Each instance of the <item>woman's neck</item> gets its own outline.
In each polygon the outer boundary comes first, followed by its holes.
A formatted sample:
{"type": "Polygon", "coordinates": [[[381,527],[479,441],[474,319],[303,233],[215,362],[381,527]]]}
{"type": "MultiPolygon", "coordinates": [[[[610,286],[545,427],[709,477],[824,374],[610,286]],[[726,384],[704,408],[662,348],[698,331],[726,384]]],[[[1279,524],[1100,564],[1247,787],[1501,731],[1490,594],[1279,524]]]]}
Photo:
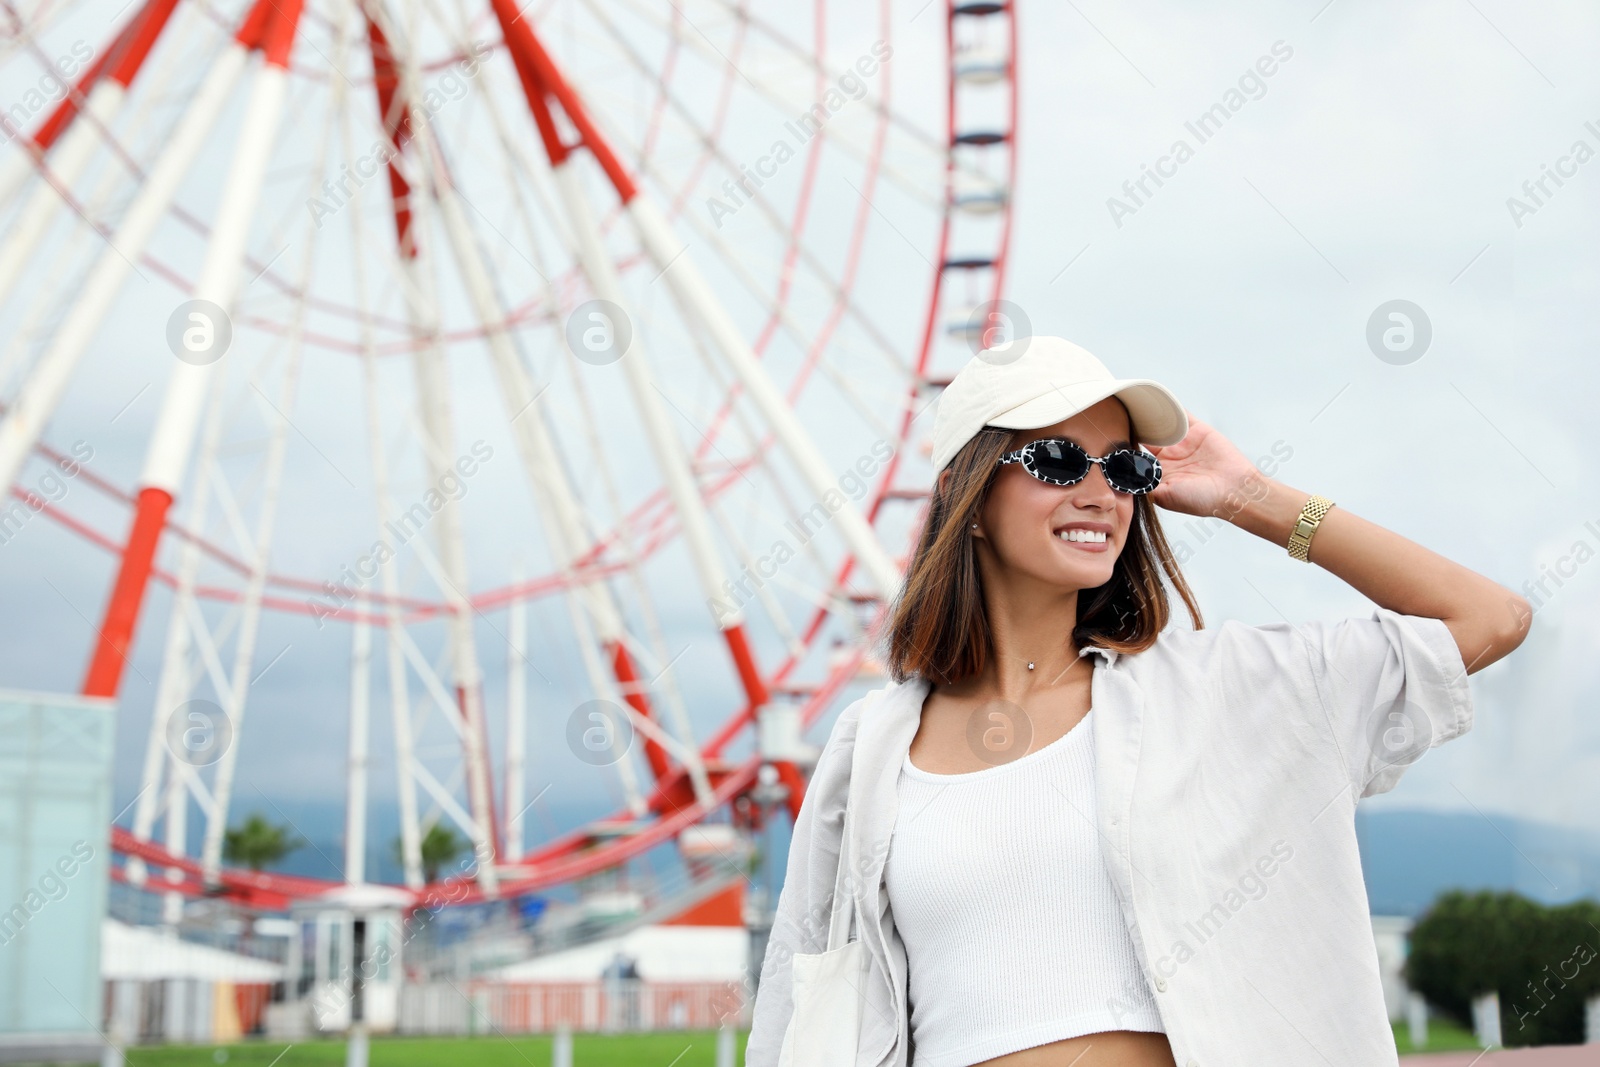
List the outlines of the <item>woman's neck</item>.
{"type": "Polygon", "coordinates": [[[1037,583],[1021,583],[1021,588],[998,588],[984,597],[994,657],[973,680],[972,693],[1020,703],[1030,693],[1068,682],[1075,677],[1073,670],[1080,657],[1072,635],[1077,621],[1078,591],[1042,590],[1037,583]]]}

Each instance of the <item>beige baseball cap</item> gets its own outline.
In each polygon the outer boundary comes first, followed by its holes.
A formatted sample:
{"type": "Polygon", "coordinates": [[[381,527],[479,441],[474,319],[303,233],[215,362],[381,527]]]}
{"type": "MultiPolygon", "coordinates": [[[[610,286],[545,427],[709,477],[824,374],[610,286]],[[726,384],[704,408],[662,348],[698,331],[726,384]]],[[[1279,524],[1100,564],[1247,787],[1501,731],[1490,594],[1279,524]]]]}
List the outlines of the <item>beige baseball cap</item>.
{"type": "Polygon", "coordinates": [[[1036,429],[1067,419],[1110,396],[1116,396],[1128,410],[1134,437],[1142,444],[1162,446],[1178,443],[1188,434],[1188,419],[1183,406],[1172,392],[1152,379],[1116,379],[1092,353],[1060,337],[1035,336],[1017,339],[982,350],[953,378],[938,400],[933,429],[932,454],[935,476],[985,426],[1013,429],[1036,429]]]}

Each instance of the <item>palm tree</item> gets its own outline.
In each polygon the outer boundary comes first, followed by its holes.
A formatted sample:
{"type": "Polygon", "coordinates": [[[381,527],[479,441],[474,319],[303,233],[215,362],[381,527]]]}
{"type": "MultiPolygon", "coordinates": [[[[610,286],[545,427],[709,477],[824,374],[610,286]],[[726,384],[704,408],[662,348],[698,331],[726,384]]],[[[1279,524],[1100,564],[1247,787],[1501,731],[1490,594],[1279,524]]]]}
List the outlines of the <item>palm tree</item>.
{"type": "MultiPolygon", "coordinates": [[[[426,831],[419,843],[420,858],[425,882],[430,883],[438,881],[440,870],[469,849],[468,841],[447,826],[436,823],[426,831]]],[[[397,837],[393,843],[393,851],[398,863],[404,864],[402,839],[397,837]]]]}
{"type": "Polygon", "coordinates": [[[255,872],[277,863],[304,844],[303,840],[293,834],[289,826],[272,824],[261,813],[252,813],[242,824],[224,831],[223,856],[229,862],[243,864],[255,872]]]}

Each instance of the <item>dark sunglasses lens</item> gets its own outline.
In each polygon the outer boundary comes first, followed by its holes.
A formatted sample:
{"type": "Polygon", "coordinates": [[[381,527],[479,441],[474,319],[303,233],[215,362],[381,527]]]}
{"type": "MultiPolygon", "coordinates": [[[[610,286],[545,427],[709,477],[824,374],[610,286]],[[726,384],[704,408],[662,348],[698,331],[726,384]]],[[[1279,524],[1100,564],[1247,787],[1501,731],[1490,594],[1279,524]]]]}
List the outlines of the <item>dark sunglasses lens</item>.
{"type": "Polygon", "coordinates": [[[1038,476],[1058,482],[1069,483],[1082,479],[1086,475],[1089,464],[1086,454],[1069,443],[1051,440],[1037,442],[1033,449],[1033,467],[1038,476]]]}
{"type": "Polygon", "coordinates": [[[1148,492],[1159,482],[1159,469],[1153,456],[1143,452],[1123,451],[1109,458],[1105,466],[1108,481],[1115,487],[1127,492],[1137,493],[1148,492]]]}

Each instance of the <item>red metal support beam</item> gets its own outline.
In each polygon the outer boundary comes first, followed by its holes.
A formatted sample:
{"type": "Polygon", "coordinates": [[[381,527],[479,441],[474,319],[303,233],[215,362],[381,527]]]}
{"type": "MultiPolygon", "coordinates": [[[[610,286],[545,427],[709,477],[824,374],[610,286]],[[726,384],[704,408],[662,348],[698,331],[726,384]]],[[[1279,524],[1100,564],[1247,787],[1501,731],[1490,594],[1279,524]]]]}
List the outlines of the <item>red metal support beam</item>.
{"type": "Polygon", "coordinates": [[[79,114],[81,103],[102,77],[108,76],[126,88],[131,85],[167,23],[179,0],[149,0],[114,37],[111,43],[76,82],[73,92],[68,93],[28,140],[41,155],[49,150],[79,114]]]}
{"type": "Polygon", "coordinates": [[[389,42],[369,10],[366,15],[369,45],[374,69],[374,82],[380,118],[394,153],[386,164],[390,187],[392,210],[400,255],[407,260],[415,259],[417,254],[415,235],[412,230],[413,214],[410,205],[411,188],[398,168],[396,160],[411,138],[410,113],[400,89],[400,77],[389,42]]]}
{"type": "MultiPolygon", "coordinates": [[[[116,697],[131,648],[140,612],[167,515],[174,500],[170,491],[149,485],[140,490],[132,524],[81,692],[88,696],[116,697]]],[[[256,0],[236,36],[245,45],[262,50],[266,63],[286,68],[303,0],[256,0]]]]}

